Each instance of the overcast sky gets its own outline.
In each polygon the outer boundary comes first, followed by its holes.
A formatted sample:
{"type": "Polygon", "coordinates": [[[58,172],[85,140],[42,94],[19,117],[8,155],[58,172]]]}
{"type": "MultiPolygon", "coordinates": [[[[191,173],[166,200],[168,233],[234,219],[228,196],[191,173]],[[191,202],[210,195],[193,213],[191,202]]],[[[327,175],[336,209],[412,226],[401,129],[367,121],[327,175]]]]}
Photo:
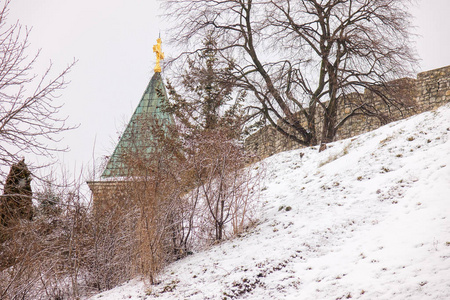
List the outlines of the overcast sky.
{"type": "MultiPolygon", "coordinates": [[[[97,159],[111,154],[117,142],[118,135],[131,116],[140,99],[149,80],[153,74],[155,59],[152,48],[160,31],[163,39],[163,51],[170,56],[176,55],[164,41],[166,24],[157,17],[163,12],[159,9],[159,2],[155,0],[14,0],[10,6],[9,22],[20,19],[21,24],[32,27],[30,51],[42,49],[36,71],[52,62],[55,70],[61,70],[74,59],[79,60],[69,77],[71,83],[63,93],[61,100],[65,103],[62,114],[70,115],[69,122],[81,125],[78,129],[65,133],[63,142],[72,149],[61,157],[61,162],[70,170],[79,170],[82,164],[85,168],[91,167],[93,156],[97,159]]],[[[423,71],[450,65],[450,0],[419,0],[411,10],[415,18],[416,33],[420,35],[417,41],[417,48],[421,61],[420,67],[423,71]]]]}

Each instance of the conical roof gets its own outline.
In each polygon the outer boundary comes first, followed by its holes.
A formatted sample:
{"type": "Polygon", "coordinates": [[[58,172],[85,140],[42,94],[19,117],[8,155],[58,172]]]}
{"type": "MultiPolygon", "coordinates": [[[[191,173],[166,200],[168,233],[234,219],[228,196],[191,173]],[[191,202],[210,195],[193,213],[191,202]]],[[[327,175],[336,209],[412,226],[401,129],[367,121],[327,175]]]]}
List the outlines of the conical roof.
{"type": "Polygon", "coordinates": [[[156,121],[163,126],[174,123],[173,116],[166,111],[168,100],[167,94],[160,72],[155,72],[150,81],[138,105],[106,166],[101,178],[118,177],[124,177],[132,175],[125,162],[125,158],[127,154],[133,153],[138,151],[146,153],[150,156],[152,144],[152,136],[145,127],[141,123],[150,120],[156,121]]]}

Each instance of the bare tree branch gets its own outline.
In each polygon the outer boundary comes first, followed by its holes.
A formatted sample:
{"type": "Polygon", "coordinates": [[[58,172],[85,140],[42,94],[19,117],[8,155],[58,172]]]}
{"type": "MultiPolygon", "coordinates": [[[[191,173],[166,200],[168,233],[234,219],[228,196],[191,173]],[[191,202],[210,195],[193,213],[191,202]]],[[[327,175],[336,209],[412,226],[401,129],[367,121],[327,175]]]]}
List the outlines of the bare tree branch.
{"type": "Polygon", "coordinates": [[[61,140],[60,133],[77,127],[66,124],[67,117],[63,118],[59,115],[62,105],[56,102],[61,92],[67,85],[66,76],[76,62],[70,64],[55,77],[51,77],[52,66],[50,65],[42,76],[32,75],[33,67],[39,55],[39,51],[34,57],[28,57],[27,51],[29,45],[28,41],[30,30],[24,27],[17,22],[9,26],[7,22],[9,0],[3,4],[0,14],[0,161],[5,165],[9,165],[20,160],[25,154],[32,154],[52,158],[55,151],[66,151],[65,147],[58,145],[61,140]]]}
{"type": "MultiPolygon", "coordinates": [[[[230,0],[218,1],[196,0],[164,0],[168,18],[172,18],[176,27],[172,41],[189,49],[196,49],[195,43],[210,30],[218,36],[217,51],[234,60],[234,80],[236,85],[251,92],[260,112],[280,132],[302,145],[312,145],[321,142],[326,143],[333,140],[339,127],[353,117],[356,113],[383,118],[373,105],[351,104],[360,107],[348,115],[344,113],[343,98],[350,92],[368,90],[376,94],[389,109],[401,109],[406,104],[394,96],[387,82],[412,74],[416,62],[410,38],[410,15],[407,10],[409,0],[298,0],[230,0]],[[322,121],[320,133],[316,127],[318,119],[322,121]]],[[[348,106],[351,99],[345,99],[348,106]]]]}

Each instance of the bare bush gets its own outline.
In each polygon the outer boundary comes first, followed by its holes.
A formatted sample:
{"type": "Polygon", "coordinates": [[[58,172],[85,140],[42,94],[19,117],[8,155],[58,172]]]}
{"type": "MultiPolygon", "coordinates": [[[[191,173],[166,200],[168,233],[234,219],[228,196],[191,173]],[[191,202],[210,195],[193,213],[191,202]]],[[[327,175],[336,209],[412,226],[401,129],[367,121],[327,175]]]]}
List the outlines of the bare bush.
{"type": "Polygon", "coordinates": [[[213,130],[202,131],[198,134],[191,135],[192,143],[188,158],[195,187],[188,196],[194,208],[198,212],[197,219],[197,238],[215,241],[219,241],[227,237],[233,236],[243,231],[245,226],[252,218],[252,208],[258,197],[256,193],[260,178],[259,174],[253,173],[249,169],[245,168],[246,156],[241,146],[232,136],[229,130],[222,128],[213,130]],[[228,223],[231,223],[230,230],[226,230],[228,223]]]}
{"type": "MultiPolygon", "coordinates": [[[[132,234],[135,242],[133,267],[138,273],[146,276],[154,284],[156,276],[163,266],[180,255],[180,243],[177,231],[180,223],[178,210],[180,195],[183,189],[181,182],[180,167],[183,160],[177,135],[173,128],[166,121],[141,116],[132,125],[129,136],[124,136],[122,142],[129,146],[120,159],[122,162],[128,176],[121,178],[121,182],[127,202],[123,209],[134,211],[135,230],[132,234]]],[[[109,201],[119,202],[113,196],[109,201]]]]}
{"type": "Polygon", "coordinates": [[[54,186],[48,185],[36,193],[38,204],[34,221],[20,220],[12,227],[7,227],[6,232],[11,238],[0,244],[0,299],[74,299],[90,293],[109,289],[136,276],[137,272],[133,267],[135,260],[135,248],[136,240],[135,233],[136,223],[135,212],[126,206],[117,206],[105,214],[99,214],[92,210],[91,202],[80,194],[80,185],[70,186],[54,186]]]}
{"type": "Polygon", "coordinates": [[[88,253],[85,261],[83,262],[86,274],[86,280],[90,287],[94,288],[98,292],[105,290],[110,289],[126,280],[133,278],[137,273],[136,267],[134,267],[136,246],[137,242],[135,238],[136,225],[137,221],[137,210],[132,206],[120,206],[116,205],[106,212],[94,211],[90,216],[89,220],[90,224],[88,253]]]}
{"type": "MultiPolygon", "coordinates": [[[[0,246],[0,255],[2,259],[0,265],[0,289],[1,299],[60,299],[70,297],[77,297],[80,293],[80,281],[78,277],[81,272],[81,261],[83,260],[86,242],[87,216],[88,208],[78,194],[79,187],[72,187],[71,191],[64,189],[64,194],[58,194],[61,202],[55,205],[61,206],[61,210],[54,210],[50,213],[39,213],[33,221],[27,220],[18,220],[15,225],[7,228],[7,233],[11,238],[3,242],[0,246]]],[[[52,197],[57,196],[53,192],[52,197]]]]}

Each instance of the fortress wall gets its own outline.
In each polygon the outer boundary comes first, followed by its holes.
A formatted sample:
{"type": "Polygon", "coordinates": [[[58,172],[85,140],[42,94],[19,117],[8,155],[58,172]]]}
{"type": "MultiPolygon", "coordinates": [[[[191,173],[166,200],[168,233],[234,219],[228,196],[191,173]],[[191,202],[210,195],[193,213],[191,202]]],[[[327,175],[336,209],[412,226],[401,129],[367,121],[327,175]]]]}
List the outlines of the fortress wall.
{"type": "MultiPolygon", "coordinates": [[[[407,106],[401,109],[389,108],[376,96],[366,90],[363,95],[353,94],[346,97],[356,97],[361,96],[367,101],[374,103],[377,108],[390,119],[386,122],[391,122],[403,119],[411,116],[417,114],[435,109],[444,104],[450,102],[450,66],[423,72],[418,74],[416,79],[403,79],[394,81],[394,83],[406,80],[411,85],[411,89],[404,95],[407,106]]],[[[284,151],[303,147],[302,146],[285,137],[271,126],[266,126],[249,136],[245,141],[245,149],[256,156],[258,160],[272,155],[284,151]]],[[[365,116],[356,116],[347,121],[338,131],[336,136],[336,140],[344,139],[377,129],[386,123],[377,118],[365,116]]],[[[351,111],[352,107],[345,105],[338,116],[338,120],[351,111]]],[[[321,128],[321,120],[319,119],[316,124],[317,132],[320,136],[321,128]]]]}

